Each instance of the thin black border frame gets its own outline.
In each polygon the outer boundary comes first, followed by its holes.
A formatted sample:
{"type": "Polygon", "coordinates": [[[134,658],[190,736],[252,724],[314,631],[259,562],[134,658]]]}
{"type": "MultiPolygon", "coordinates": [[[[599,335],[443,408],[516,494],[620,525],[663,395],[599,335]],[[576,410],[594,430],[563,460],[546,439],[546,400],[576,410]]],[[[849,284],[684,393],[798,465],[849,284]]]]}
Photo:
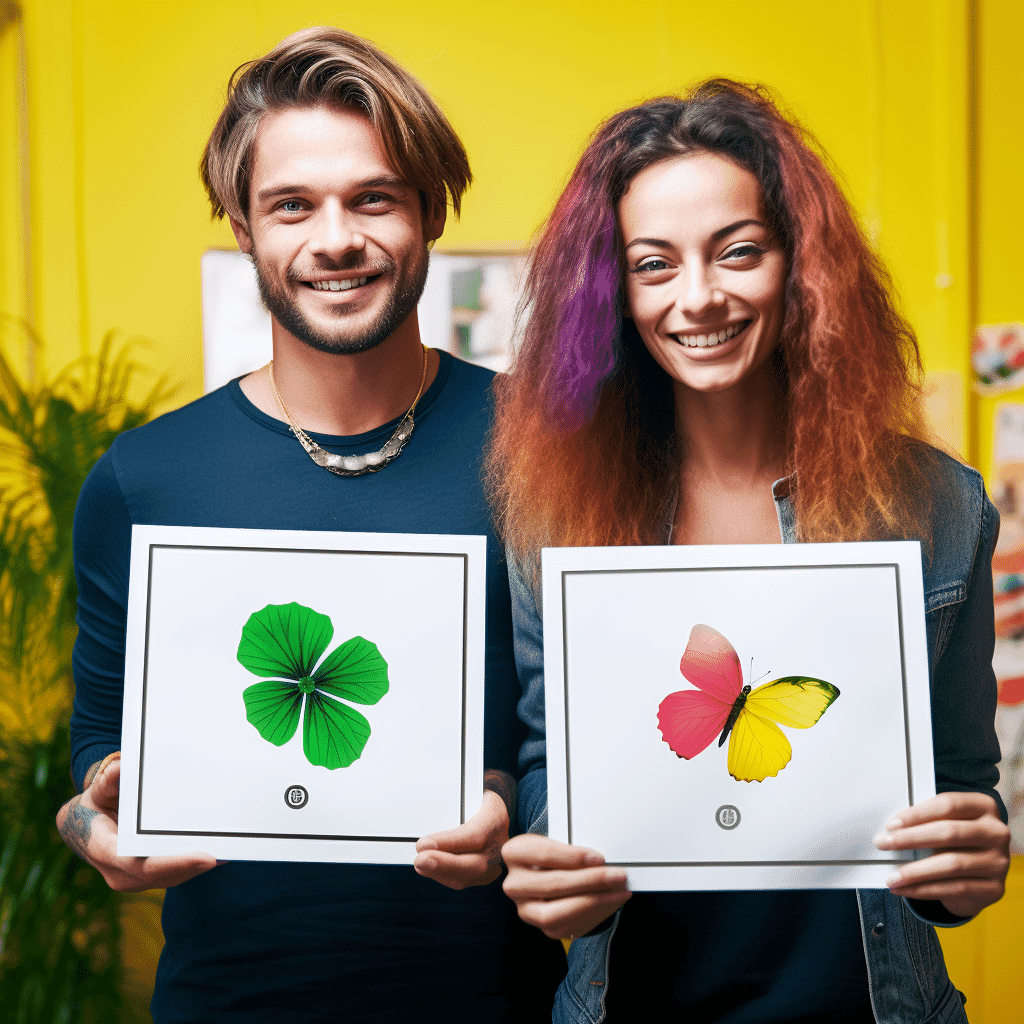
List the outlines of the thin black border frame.
{"type": "MultiPolygon", "coordinates": [[[[903,613],[903,601],[899,562],[850,562],[846,563],[791,563],[780,565],[703,566],[560,570],[560,584],[562,615],[563,698],[564,706],[566,797],[568,842],[573,843],[569,724],[568,630],[566,590],[567,577],[587,575],[756,571],[784,571],[808,569],[893,569],[898,624],[904,731],[907,772],[908,806],[913,804],[913,769],[911,757],[909,710],[903,613]]],[[[609,866],[644,868],[649,867],[682,867],[687,868],[732,867],[867,866],[907,863],[905,857],[845,860],[701,861],[606,861],[609,866]]]]}
{"type": "Polygon", "coordinates": [[[159,829],[143,829],[141,824],[143,797],[144,754],[146,730],[146,703],[148,684],[150,629],[153,577],[153,558],[155,549],[234,551],[268,553],[422,557],[440,557],[461,559],[463,564],[462,677],[461,685],[460,824],[466,822],[467,724],[469,583],[469,552],[376,550],[340,548],[264,547],[240,545],[148,543],[145,632],[140,730],[138,784],[136,814],[136,834],[141,835],[159,835],[205,837],[283,839],[396,843],[416,843],[418,836],[329,835],[289,833],[233,832],[159,829]]]}

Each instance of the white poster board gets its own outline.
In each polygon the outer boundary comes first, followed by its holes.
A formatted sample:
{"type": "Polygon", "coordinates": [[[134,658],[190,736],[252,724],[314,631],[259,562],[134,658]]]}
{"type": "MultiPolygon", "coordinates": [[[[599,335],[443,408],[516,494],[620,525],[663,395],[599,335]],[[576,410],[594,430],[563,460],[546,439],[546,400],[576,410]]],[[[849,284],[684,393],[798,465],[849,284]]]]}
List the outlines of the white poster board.
{"type": "Polygon", "coordinates": [[[411,863],[419,836],[463,823],[479,806],[483,775],[483,693],[486,548],[484,537],[345,533],[136,526],[133,530],[126,658],[118,853],[138,856],[202,851],[222,859],[411,863]]]}
{"type": "Polygon", "coordinates": [[[916,542],[887,543],[544,549],[543,570],[549,833],[554,838],[598,849],[610,864],[624,867],[635,890],[689,890],[882,887],[897,865],[915,854],[878,851],[871,841],[892,813],[935,794],[920,547],[916,542]],[[767,685],[786,676],[810,682],[774,687],[787,695],[772,711],[785,739],[763,741],[792,746],[791,760],[761,782],[734,779],[730,757],[748,766],[766,753],[738,723],[722,746],[717,742],[733,702],[709,697],[682,673],[695,676],[691,638],[698,624],[697,638],[711,636],[738,658],[710,658],[722,686],[755,685],[739,715],[766,708],[767,685]],[[820,716],[810,726],[791,728],[781,707],[796,694],[827,694],[820,716]],[[688,758],[677,753],[679,730],[691,730],[691,707],[710,715],[708,745],[688,758]],[[747,746],[731,749],[741,732],[747,746]]]}

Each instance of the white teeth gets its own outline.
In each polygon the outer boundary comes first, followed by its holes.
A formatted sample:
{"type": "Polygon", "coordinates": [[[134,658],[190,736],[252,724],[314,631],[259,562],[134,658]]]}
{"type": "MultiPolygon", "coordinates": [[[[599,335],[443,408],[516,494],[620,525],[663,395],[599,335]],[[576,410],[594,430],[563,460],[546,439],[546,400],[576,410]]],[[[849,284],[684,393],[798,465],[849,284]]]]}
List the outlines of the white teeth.
{"type": "Polygon", "coordinates": [[[340,280],[318,281],[311,282],[314,289],[322,291],[342,291],[347,290],[364,285],[368,282],[369,277],[360,277],[362,278],[340,280]]]}
{"type": "Polygon", "coordinates": [[[674,335],[677,341],[685,347],[695,347],[700,348],[713,347],[726,341],[735,336],[749,321],[744,321],[719,331],[706,334],[678,334],[674,335]]]}

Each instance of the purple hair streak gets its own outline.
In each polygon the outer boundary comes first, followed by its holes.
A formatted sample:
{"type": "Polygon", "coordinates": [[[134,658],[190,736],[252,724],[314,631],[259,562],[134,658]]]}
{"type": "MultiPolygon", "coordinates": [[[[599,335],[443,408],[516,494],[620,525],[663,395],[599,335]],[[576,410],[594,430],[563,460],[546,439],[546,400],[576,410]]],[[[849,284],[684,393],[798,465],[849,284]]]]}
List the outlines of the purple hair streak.
{"type": "MultiPolygon", "coordinates": [[[[588,250],[580,254],[575,285],[555,310],[554,334],[556,345],[547,380],[547,410],[549,418],[563,429],[573,431],[587,423],[595,414],[603,382],[615,371],[621,318],[620,307],[620,274],[614,213],[607,209],[597,228],[590,236],[588,250]]],[[[573,241],[587,239],[585,231],[576,231],[573,241]]]]}

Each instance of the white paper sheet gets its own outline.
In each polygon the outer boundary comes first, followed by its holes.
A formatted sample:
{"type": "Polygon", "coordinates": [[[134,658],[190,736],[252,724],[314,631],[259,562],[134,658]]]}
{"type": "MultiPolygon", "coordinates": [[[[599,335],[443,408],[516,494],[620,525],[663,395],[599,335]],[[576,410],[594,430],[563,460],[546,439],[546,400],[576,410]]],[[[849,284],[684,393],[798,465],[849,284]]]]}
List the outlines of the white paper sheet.
{"type": "Polygon", "coordinates": [[[891,814],[935,794],[920,547],[916,542],[811,545],[553,549],[543,551],[543,591],[550,835],[597,849],[626,872],[636,890],[879,887],[909,855],[878,851],[871,841],[891,814]],[[715,741],[689,760],[676,755],[659,730],[659,706],[673,692],[698,689],[682,675],[680,663],[694,624],[709,625],[728,639],[739,657],[743,684],[763,685],[784,676],[808,676],[835,685],[841,693],[812,727],[781,729],[793,748],[790,763],[762,781],[736,781],[727,768],[729,745],[715,741]]]}
{"type": "Polygon", "coordinates": [[[417,837],[464,822],[479,806],[483,772],[483,693],[486,548],[484,537],[333,533],[138,526],[133,529],[124,702],[119,853],[137,855],[204,851],[222,859],[411,863],[417,837]],[[360,755],[347,767],[328,768],[311,762],[304,749],[303,720],[287,743],[269,742],[248,719],[243,691],[262,680],[237,660],[238,645],[250,616],[267,607],[294,603],[328,617],[334,632],[319,663],[339,645],[358,635],[374,643],[387,665],[388,691],[373,704],[341,701],[369,721],[371,733],[360,755]]]}

